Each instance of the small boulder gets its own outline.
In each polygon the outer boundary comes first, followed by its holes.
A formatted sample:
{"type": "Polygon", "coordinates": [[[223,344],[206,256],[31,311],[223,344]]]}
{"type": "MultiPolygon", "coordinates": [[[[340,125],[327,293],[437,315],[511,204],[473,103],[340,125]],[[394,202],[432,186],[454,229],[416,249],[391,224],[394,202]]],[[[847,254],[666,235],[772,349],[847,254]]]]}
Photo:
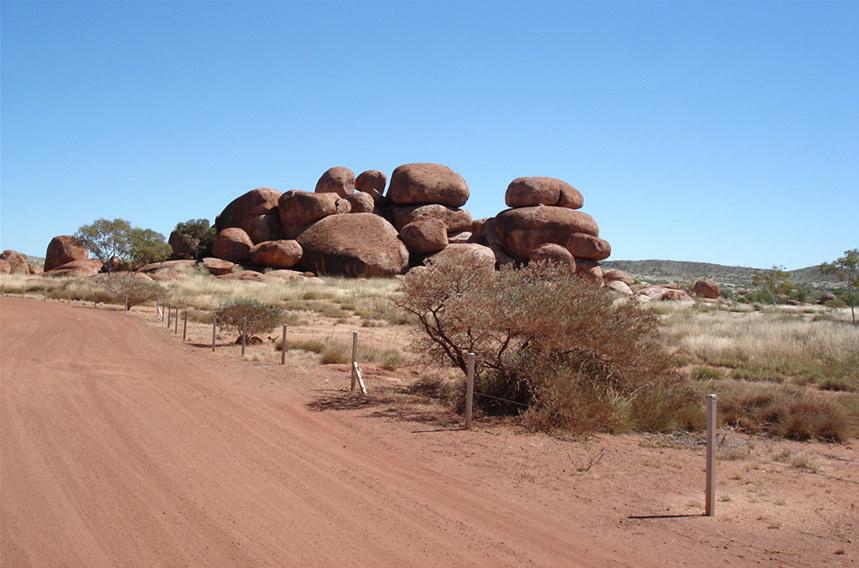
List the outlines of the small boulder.
{"type": "Polygon", "coordinates": [[[44,266],[44,271],[47,272],[73,261],[84,260],[88,260],[88,255],[87,251],[81,242],[73,236],[67,235],[61,235],[53,237],[47,248],[44,266]]]}
{"type": "Polygon", "coordinates": [[[606,282],[619,281],[625,284],[630,288],[634,283],[634,279],[631,275],[624,271],[617,269],[608,269],[603,271],[603,277],[606,282]]]}
{"type": "Polygon", "coordinates": [[[612,280],[605,283],[606,287],[611,289],[622,294],[629,296],[633,294],[633,292],[629,285],[624,282],[620,280],[612,280]]]}
{"type": "Polygon", "coordinates": [[[9,262],[5,260],[0,259],[0,274],[10,274],[11,272],[11,266],[9,262]]]}
{"type": "Polygon", "coordinates": [[[636,292],[637,297],[645,301],[653,300],[664,301],[672,301],[693,302],[692,298],[683,290],[674,288],[670,288],[663,286],[653,285],[642,288],[636,292]]]}
{"type": "Polygon", "coordinates": [[[582,212],[567,208],[541,205],[539,206],[508,209],[495,216],[495,229],[503,244],[505,251],[511,255],[523,260],[527,259],[533,250],[546,243],[565,245],[573,233],[582,233],[598,237],[599,231],[598,226],[592,217],[582,212]]]}
{"type": "Polygon", "coordinates": [[[461,207],[467,202],[469,195],[468,185],[462,177],[447,166],[427,163],[414,163],[399,166],[393,171],[387,197],[396,205],[441,204],[456,208],[461,207]]]}
{"type": "Polygon", "coordinates": [[[355,174],[351,169],[341,166],[337,166],[329,169],[324,172],[317,182],[315,189],[315,193],[334,193],[344,198],[348,197],[354,193],[356,184],[355,174]]]}
{"type": "Polygon", "coordinates": [[[459,233],[453,234],[448,236],[448,243],[458,243],[460,244],[465,243],[470,243],[475,242],[472,233],[467,231],[464,231],[459,233]]]}
{"type": "Polygon", "coordinates": [[[547,243],[535,249],[530,255],[530,261],[535,262],[550,262],[564,265],[568,265],[575,268],[576,263],[574,258],[570,251],[560,245],[552,243],[547,243]]]}
{"type": "Polygon", "coordinates": [[[607,241],[595,236],[582,233],[572,233],[566,243],[566,248],[577,258],[583,258],[600,261],[609,257],[611,253],[611,246],[607,241]]]}
{"type": "Polygon", "coordinates": [[[254,243],[284,238],[278,211],[278,202],[282,192],[269,188],[258,188],[247,192],[230,202],[216,219],[216,228],[218,232],[231,227],[242,229],[254,243]]]}
{"type": "Polygon", "coordinates": [[[360,192],[356,192],[346,198],[350,205],[350,213],[373,213],[375,206],[375,202],[373,198],[369,193],[360,192]]]}
{"type": "Polygon", "coordinates": [[[575,261],[575,271],[576,275],[584,279],[599,285],[603,285],[603,277],[601,268],[599,262],[590,259],[576,258],[575,261]]]}
{"type": "Polygon", "coordinates": [[[363,277],[384,277],[402,273],[408,265],[408,251],[398,236],[396,229],[382,217],[371,213],[358,213],[350,215],[335,215],[326,217],[313,224],[299,235],[298,241],[303,250],[302,266],[319,274],[326,274],[363,277]]]}
{"type": "Polygon", "coordinates": [[[216,276],[216,278],[223,280],[234,280],[248,282],[263,283],[267,281],[265,274],[250,270],[243,270],[241,271],[233,272],[216,276]]]}
{"type": "Polygon", "coordinates": [[[693,286],[693,292],[697,295],[709,299],[719,299],[721,291],[719,283],[710,279],[698,279],[693,286]]]}
{"type": "Polygon", "coordinates": [[[822,294],[819,298],[817,303],[821,305],[825,304],[828,302],[833,301],[837,299],[837,296],[831,292],[827,292],[822,294]]]}
{"type": "Polygon", "coordinates": [[[41,265],[35,262],[30,262],[28,265],[29,269],[29,273],[34,275],[43,273],[43,269],[41,265]]]}
{"type": "Polygon", "coordinates": [[[278,208],[282,225],[284,229],[284,233],[287,238],[294,238],[309,225],[323,218],[340,213],[347,213],[352,209],[349,201],[335,193],[314,193],[296,190],[284,192],[280,199],[278,208]]]}
{"type": "Polygon", "coordinates": [[[583,205],[583,198],[581,193],[565,181],[549,177],[521,177],[513,180],[508,186],[505,196],[505,203],[510,207],[527,207],[541,205],[555,206],[573,209],[580,209],[583,205]]]}
{"type": "Polygon", "coordinates": [[[294,270],[284,269],[276,269],[265,273],[266,277],[270,278],[274,278],[284,280],[301,280],[307,278],[304,272],[294,270]]]}
{"type": "Polygon", "coordinates": [[[438,204],[428,204],[430,205],[406,206],[392,206],[388,208],[389,217],[394,226],[399,230],[406,225],[419,219],[426,218],[435,218],[444,222],[449,235],[471,230],[472,222],[470,214],[464,209],[453,208],[438,204]]]}
{"type": "Polygon", "coordinates": [[[180,259],[176,260],[171,260],[147,264],[138,269],[138,273],[146,273],[169,269],[186,267],[188,268],[196,266],[195,261],[186,259],[180,259]]]}
{"type": "Polygon", "coordinates": [[[495,255],[489,247],[474,243],[469,243],[465,244],[450,244],[443,250],[427,259],[431,264],[433,260],[444,258],[461,259],[468,257],[474,257],[480,260],[480,267],[490,271],[494,271],[496,263],[495,255]]]}
{"type": "Polygon", "coordinates": [[[279,240],[275,241],[268,241],[260,243],[252,247],[249,252],[249,256],[253,264],[275,268],[290,268],[299,262],[302,255],[302,249],[298,242],[294,240],[279,240]]]}
{"type": "Polygon", "coordinates": [[[431,254],[436,253],[444,249],[448,244],[448,240],[446,226],[441,220],[434,218],[422,218],[404,226],[400,232],[400,237],[410,252],[417,254],[431,254]]]}
{"type": "Polygon", "coordinates": [[[227,260],[211,257],[205,257],[202,262],[203,267],[211,274],[217,276],[228,274],[234,271],[236,267],[236,264],[227,260]]]}
{"type": "Polygon", "coordinates": [[[355,187],[358,192],[366,193],[372,196],[374,200],[380,198],[384,193],[387,180],[386,176],[383,172],[376,170],[367,170],[358,175],[355,181],[355,187]]]}
{"type": "Polygon", "coordinates": [[[0,253],[0,260],[4,260],[10,265],[10,274],[29,274],[29,264],[25,255],[16,251],[7,249],[0,253]]]}
{"type": "Polygon", "coordinates": [[[215,257],[233,262],[239,262],[245,260],[249,257],[249,251],[254,246],[252,241],[246,232],[240,228],[232,227],[221,230],[215,237],[212,250],[215,257]]]}

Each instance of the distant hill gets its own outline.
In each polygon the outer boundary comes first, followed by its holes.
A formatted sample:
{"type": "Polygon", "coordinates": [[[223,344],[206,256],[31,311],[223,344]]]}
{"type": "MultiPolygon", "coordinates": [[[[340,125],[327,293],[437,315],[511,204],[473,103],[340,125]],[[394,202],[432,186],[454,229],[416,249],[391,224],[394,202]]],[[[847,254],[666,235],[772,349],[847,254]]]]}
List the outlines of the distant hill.
{"type": "MultiPolygon", "coordinates": [[[[712,278],[721,284],[733,287],[751,287],[754,271],[759,269],[748,267],[719,265],[710,263],[666,260],[612,260],[602,263],[605,267],[623,270],[644,281],[656,283],[692,281],[702,277],[712,278]]],[[[834,275],[821,273],[817,265],[790,271],[793,282],[798,285],[818,288],[823,287],[830,287],[839,281],[834,275]]]]}

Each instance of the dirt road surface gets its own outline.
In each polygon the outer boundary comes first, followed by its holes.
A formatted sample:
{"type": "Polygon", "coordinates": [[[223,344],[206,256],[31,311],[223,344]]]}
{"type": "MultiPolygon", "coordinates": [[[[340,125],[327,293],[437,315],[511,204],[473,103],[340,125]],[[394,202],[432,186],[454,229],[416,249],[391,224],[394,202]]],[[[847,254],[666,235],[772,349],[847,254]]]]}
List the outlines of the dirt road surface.
{"type": "Polygon", "coordinates": [[[597,464],[575,469],[588,445],[563,443],[543,435],[512,434],[507,430],[460,431],[436,427],[379,399],[351,407],[345,369],[314,365],[271,366],[239,361],[235,354],[179,342],[176,336],[136,315],[7,297],[0,301],[0,566],[602,566],[847,566],[855,559],[855,479],[851,479],[855,448],[826,449],[832,456],[829,476],[810,477],[772,467],[724,464],[725,493],[735,497],[720,503],[716,520],[689,514],[701,499],[700,460],[696,453],[643,447],[639,437],[605,437],[597,464]]]}
{"type": "Polygon", "coordinates": [[[193,356],[138,319],[124,314],[6,298],[2,306],[2,452],[0,456],[2,564],[8,566],[208,565],[213,566],[491,566],[509,565],[604,566],[612,563],[557,519],[517,503],[484,496],[474,484],[392,452],[383,440],[368,440],[352,428],[260,388],[265,379],[244,366],[193,356]]]}

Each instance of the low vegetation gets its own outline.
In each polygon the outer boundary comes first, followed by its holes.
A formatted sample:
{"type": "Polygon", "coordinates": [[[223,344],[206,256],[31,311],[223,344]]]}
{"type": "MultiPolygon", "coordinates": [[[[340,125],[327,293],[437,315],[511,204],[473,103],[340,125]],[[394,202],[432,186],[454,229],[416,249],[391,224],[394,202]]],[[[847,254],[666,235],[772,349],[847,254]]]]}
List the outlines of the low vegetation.
{"type": "Polygon", "coordinates": [[[283,307],[273,304],[268,304],[252,299],[241,298],[229,300],[220,305],[215,312],[220,326],[235,329],[240,333],[240,338],[244,333],[246,339],[265,332],[283,323],[283,307]]]}

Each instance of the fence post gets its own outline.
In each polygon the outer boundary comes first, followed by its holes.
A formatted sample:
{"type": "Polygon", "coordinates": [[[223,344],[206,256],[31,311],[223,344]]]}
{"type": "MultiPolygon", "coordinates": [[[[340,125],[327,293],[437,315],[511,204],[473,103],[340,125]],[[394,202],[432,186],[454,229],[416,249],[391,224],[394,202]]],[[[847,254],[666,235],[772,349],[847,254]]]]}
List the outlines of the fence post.
{"type": "Polygon", "coordinates": [[[217,316],[213,314],[212,319],[212,352],[215,352],[216,340],[217,317],[217,316]]]}
{"type": "Polygon", "coordinates": [[[187,331],[188,309],[186,308],[183,315],[183,328],[182,341],[184,342],[186,341],[187,331]]]}
{"type": "Polygon", "coordinates": [[[125,311],[130,311],[129,300],[129,295],[127,291],[125,294],[125,311]]]}
{"type": "Polygon", "coordinates": [[[354,392],[357,377],[356,374],[357,352],[358,332],[353,330],[352,337],[352,354],[351,361],[352,359],[351,370],[351,379],[350,392],[354,392]]]}
{"type": "Polygon", "coordinates": [[[178,334],[179,311],[179,310],[178,306],[175,308],[174,327],[174,334],[178,334]]]}
{"type": "Polygon", "coordinates": [[[281,361],[281,365],[285,365],[286,360],[287,342],[287,325],[283,323],[282,328],[282,342],[281,361]]]}
{"type": "Polygon", "coordinates": [[[172,307],[168,306],[167,305],[166,311],[167,309],[166,327],[169,329],[171,325],[172,321],[172,307]]]}
{"type": "Polygon", "coordinates": [[[474,387],[475,353],[468,353],[467,358],[467,373],[466,388],[465,411],[465,428],[470,429],[472,420],[473,408],[474,387]]]}
{"type": "Polygon", "coordinates": [[[716,490],[715,473],[716,415],[716,400],[717,398],[715,394],[709,394],[707,398],[707,429],[706,452],[706,493],[705,516],[714,516],[715,512],[715,494],[716,490]]]}
{"type": "Polygon", "coordinates": [[[241,356],[244,357],[245,353],[246,346],[247,332],[247,317],[242,317],[242,321],[241,356]]]}

